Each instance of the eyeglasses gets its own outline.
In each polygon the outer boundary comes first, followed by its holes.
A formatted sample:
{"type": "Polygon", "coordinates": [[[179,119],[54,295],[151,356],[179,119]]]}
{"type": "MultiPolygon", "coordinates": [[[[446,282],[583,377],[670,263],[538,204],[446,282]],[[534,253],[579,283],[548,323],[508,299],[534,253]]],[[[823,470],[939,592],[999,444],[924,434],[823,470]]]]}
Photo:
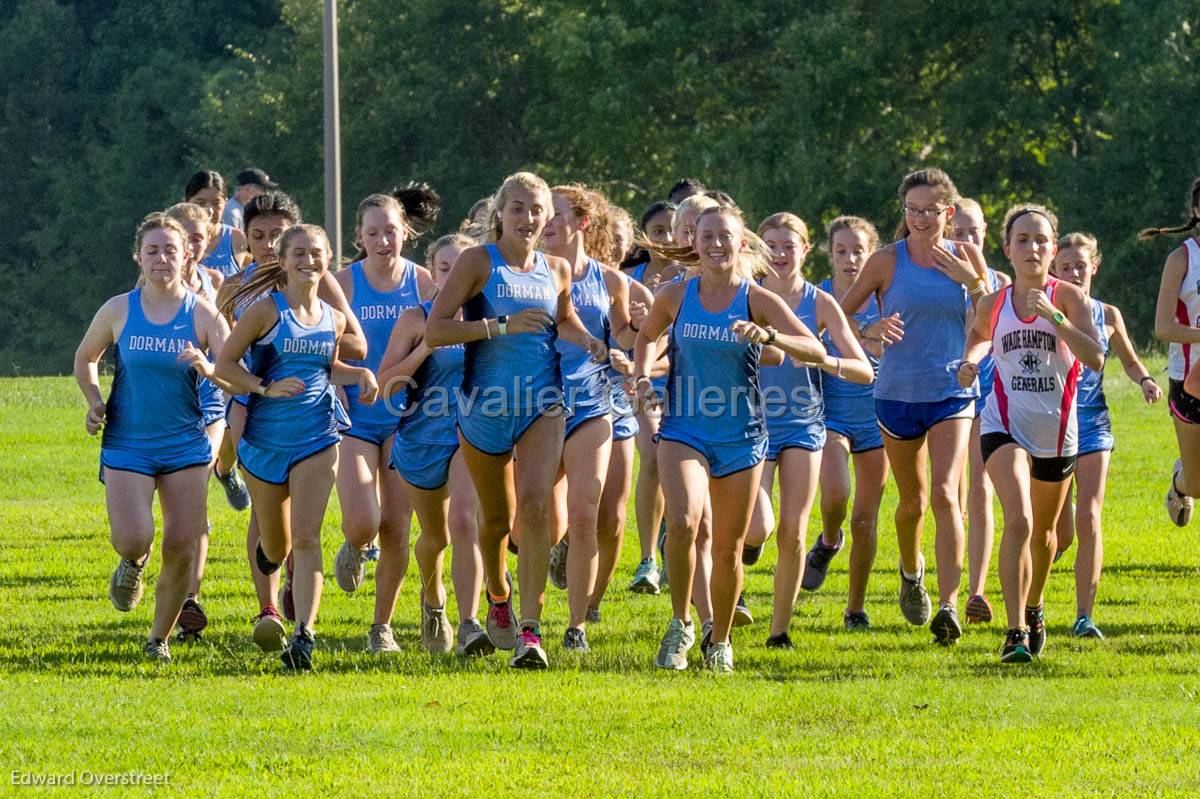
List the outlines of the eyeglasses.
{"type": "Polygon", "coordinates": [[[925,209],[919,209],[908,205],[904,205],[903,209],[906,216],[917,218],[931,219],[936,217],[943,213],[949,206],[945,206],[925,209]]]}

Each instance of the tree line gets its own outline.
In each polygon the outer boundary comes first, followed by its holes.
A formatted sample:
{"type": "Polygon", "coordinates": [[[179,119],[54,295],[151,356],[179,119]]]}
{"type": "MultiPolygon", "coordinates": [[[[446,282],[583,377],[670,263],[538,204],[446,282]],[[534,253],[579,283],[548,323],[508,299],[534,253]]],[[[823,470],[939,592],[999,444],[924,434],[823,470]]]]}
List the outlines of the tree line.
{"type": "MultiPolygon", "coordinates": [[[[1051,205],[1067,228],[1097,234],[1105,257],[1094,292],[1124,308],[1137,344],[1149,345],[1158,274],[1172,241],[1134,242],[1138,228],[1177,222],[1186,209],[1188,184],[1200,170],[1200,7],[1192,0],[1094,0],[957,4],[952,10],[920,2],[736,0],[606,0],[585,4],[512,0],[343,0],[340,10],[344,226],[350,250],[357,199],[411,179],[425,180],[442,192],[446,202],[438,232],[450,229],[509,172],[529,167],[550,180],[589,182],[636,215],[681,176],[694,176],[735,196],[751,220],[785,208],[801,215],[817,231],[836,214],[855,213],[874,220],[886,238],[899,217],[899,177],[922,164],[941,166],[990,218],[989,263],[1003,265],[997,227],[1008,204],[1029,199],[1051,205]]],[[[0,172],[9,197],[0,225],[0,374],[66,373],[79,337],[99,303],[133,283],[132,232],[143,214],[177,201],[191,172],[209,167],[231,177],[247,165],[261,166],[299,201],[310,221],[322,222],[322,5],[312,0],[15,0],[0,7],[0,78],[4,87],[0,172]]],[[[814,278],[828,273],[824,258],[815,252],[809,263],[814,278]]]]}

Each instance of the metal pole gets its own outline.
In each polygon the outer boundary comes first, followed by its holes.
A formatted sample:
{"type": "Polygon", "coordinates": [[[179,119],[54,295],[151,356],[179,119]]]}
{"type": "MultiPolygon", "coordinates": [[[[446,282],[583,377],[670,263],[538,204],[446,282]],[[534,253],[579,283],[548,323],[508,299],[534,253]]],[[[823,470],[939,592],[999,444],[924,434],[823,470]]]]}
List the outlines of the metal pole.
{"type": "Polygon", "coordinates": [[[336,0],[324,0],[324,130],[325,226],[331,240],[335,265],[340,265],[342,256],[341,162],[340,147],[338,60],[337,17],[336,0]]]}

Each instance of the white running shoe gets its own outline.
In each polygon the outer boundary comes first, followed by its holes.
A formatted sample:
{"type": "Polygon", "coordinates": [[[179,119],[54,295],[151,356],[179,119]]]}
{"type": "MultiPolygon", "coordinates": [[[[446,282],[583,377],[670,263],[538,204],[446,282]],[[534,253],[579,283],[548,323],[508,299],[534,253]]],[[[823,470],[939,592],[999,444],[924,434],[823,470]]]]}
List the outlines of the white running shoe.
{"type": "Polygon", "coordinates": [[[732,646],[728,643],[712,643],[705,658],[705,671],[716,674],[732,674],[734,671],[732,646]]]}
{"type": "Polygon", "coordinates": [[[371,654],[376,655],[401,652],[400,648],[394,639],[391,627],[387,624],[374,624],[369,631],[369,650],[371,654]]]}
{"type": "Polygon", "coordinates": [[[139,603],[144,591],[143,573],[149,561],[148,554],[140,564],[127,558],[121,558],[110,579],[110,585],[109,596],[112,603],[118,611],[127,612],[133,610],[139,603]]]}
{"type": "Polygon", "coordinates": [[[676,670],[686,670],[688,666],[687,654],[695,641],[695,633],[694,624],[690,623],[685,624],[681,619],[673,618],[669,624],[666,632],[662,640],[655,664],[658,668],[676,670]]]}

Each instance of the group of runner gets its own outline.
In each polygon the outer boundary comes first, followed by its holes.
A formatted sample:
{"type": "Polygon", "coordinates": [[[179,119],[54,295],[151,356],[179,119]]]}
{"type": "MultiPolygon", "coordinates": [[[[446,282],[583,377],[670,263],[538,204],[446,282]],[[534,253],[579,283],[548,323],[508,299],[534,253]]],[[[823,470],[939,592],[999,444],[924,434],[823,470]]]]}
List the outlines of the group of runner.
{"type": "MultiPolygon", "coordinates": [[[[582,654],[618,565],[632,491],[641,556],[628,590],[670,594],[671,612],[654,664],[682,671],[698,637],[705,668],[723,674],[734,669],[731,629],[754,621],[741,586],[772,535],[778,549],[767,647],[793,648],[788,632],[799,590],[818,591],[835,556],[849,544],[845,629],[871,629],[864,599],[877,548],[878,515],[889,469],[896,481],[900,611],[942,645],[957,642],[964,548],[968,563],[967,622],[992,621],[985,585],[993,546],[992,492],[1004,511],[998,570],[1006,607],[1002,662],[1028,662],[1046,646],[1044,591],[1052,564],[1075,540],[1076,637],[1104,637],[1092,618],[1102,563],[1101,515],[1113,440],[1102,371],[1111,350],[1151,404],[1163,393],[1135,353],[1119,310],[1089,296],[1102,254],[1094,236],[1062,232],[1051,210],[1031,203],[1008,209],[1000,236],[1011,277],[984,262],[984,211],[937,168],[906,174],[899,187],[900,222],[891,244],[863,217],[837,216],[823,232],[833,276],[817,286],[804,275],[813,240],[804,220],[781,211],[750,227],[731,196],[686,179],[634,221],[592,187],[548,184],[529,171],[513,174],[452,233],[428,245],[422,266],[401,253],[436,223],[441,197],[421,183],[362,199],[356,217],[357,257],[338,271],[324,230],[302,222],[297,205],[256,168],[240,173],[233,199],[217,172],[197,172],[174,207],[146,217],[135,234],[136,287],[102,305],[76,352],[75,373],[88,404],[87,431],[103,433],[100,469],[117,563],[108,593],[118,611],[138,605],[155,536],[152,501],[157,490],[163,512],[162,558],[146,655],[169,661],[171,632],[196,639],[209,623],[199,599],[208,539],[206,482],[214,474],[235,510],[249,510],[246,558],[258,601],[252,639],[291,669],[310,669],[323,582],[321,528],[332,489],[338,492],[344,539],[334,560],[336,583],[349,593],[363,585],[366,562],[377,551],[374,617],[366,635],[372,654],[398,651],[391,624],[410,556],[409,530],[415,512],[421,646],[471,656],[507,650],[513,667],[547,668],[541,625],[547,581],[565,589],[569,616],[563,650],[582,654]],[[935,528],[936,609],[926,588],[922,531],[930,510],[935,528]],[[110,348],[115,372],[108,399],[101,394],[98,363],[110,348]],[[458,624],[451,623],[443,571],[447,549],[458,624]],[[809,547],[806,531],[819,490],[822,528],[809,547]]],[[[1180,446],[1166,505],[1173,523],[1187,525],[1200,487],[1200,385],[1191,346],[1200,343],[1200,237],[1192,236],[1168,258],[1157,307],[1156,335],[1170,343],[1169,404],[1180,446]]],[[[1200,179],[1192,189],[1190,225],[1142,233],[1198,233],[1200,179]]]]}

